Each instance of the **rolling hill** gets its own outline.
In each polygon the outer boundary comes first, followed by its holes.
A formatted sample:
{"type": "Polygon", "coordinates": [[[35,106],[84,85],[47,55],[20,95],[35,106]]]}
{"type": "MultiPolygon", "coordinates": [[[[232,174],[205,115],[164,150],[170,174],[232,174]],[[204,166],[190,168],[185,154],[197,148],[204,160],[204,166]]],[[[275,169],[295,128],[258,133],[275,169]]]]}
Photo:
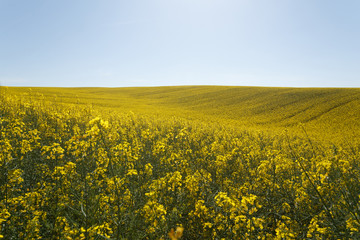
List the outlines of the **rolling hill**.
{"type": "Polygon", "coordinates": [[[360,164],[359,123],[360,89],[318,89],[200,86],[180,86],[174,87],[127,88],[0,88],[0,193],[0,239],[48,239],[56,236],[62,239],[282,239],[360,239],[360,164]]]}
{"type": "Polygon", "coordinates": [[[316,139],[331,141],[343,140],[352,141],[359,139],[360,125],[360,89],[320,88],[290,88],[256,87],[208,86],[175,86],[171,87],[141,87],[119,88],[30,88],[6,88],[8,92],[22,96],[30,95],[34,98],[42,98],[46,101],[50,101],[77,104],[90,104],[112,112],[120,111],[159,116],[176,116],[188,119],[212,122],[228,126],[266,131],[282,131],[286,129],[297,134],[304,134],[303,130],[316,139]]]}

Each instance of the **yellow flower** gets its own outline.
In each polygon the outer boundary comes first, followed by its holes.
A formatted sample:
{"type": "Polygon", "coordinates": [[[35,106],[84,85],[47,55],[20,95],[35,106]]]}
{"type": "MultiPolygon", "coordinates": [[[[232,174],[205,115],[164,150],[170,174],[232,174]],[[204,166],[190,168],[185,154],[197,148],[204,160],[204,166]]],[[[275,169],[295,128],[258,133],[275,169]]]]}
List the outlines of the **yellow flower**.
{"type": "Polygon", "coordinates": [[[136,169],[129,169],[126,175],[130,176],[134,175],[138,175],[138,173],[136,169]]]}
{"type": "Polygon", "coordinates": [[[184,228],[182,227],[177,227],[175,231],[174,231],[173,227],[171,230],[168,235],[170,236],[168,237],[172,240],[177,240],[181,238],[183,234],[184,228]]]}
{"type": "Polygon", "coordinates": [[[204,225],[204,228],[212,228],[213,224],[208,222],[207,221],[204,225]]]}

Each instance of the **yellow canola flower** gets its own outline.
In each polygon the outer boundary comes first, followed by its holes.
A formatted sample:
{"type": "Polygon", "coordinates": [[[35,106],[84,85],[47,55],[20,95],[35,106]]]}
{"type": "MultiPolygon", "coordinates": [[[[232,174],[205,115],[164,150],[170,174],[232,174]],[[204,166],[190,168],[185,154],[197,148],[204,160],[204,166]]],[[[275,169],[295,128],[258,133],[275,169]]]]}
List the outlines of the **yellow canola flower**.
{"type": "Polygon", "coordinates": [[[89,125],[94,125],[95,123],[100,121],[101,120],[100,117],[97,117],[89,121],[89,125]]]}
{"type": "Polygon", "coordinates": [[[177,240],[181,238],[183,234],[184,228],[182,227],[177,227],[175,231],[174,231],[173,227],[171,230],[168,235],[171,240],[177,240]]]}
{"type": "Polygon", "coordinates": [[[151,176],[153,173],[153,165],[152,167],[151,163],[147,163],[145,166],[145,171],[146,175],[151,176]]]}
{"type": "Polygon", "coordinates": [[[70,173],[71,172],[75,169],[76,169],[76,164],[72,162],[67,162],[64,166],[64,170],[65,168],[66,172],[70,173]]]}
{"type": "Polygon", "coordinates": [[[138,175],[138,171],[135,169],[129,169],[126,175],[130,176],[134,175],[138,175]]]}
{"type": "Polygon", "coordinates": [[[108,121],[104,121],[102,120],[101,119],[100,124],[103,128],[108,129],[109,127],[109,122],[108,121]]]}
{"type": "Polygon", "coordinates": [[[204,224],[204,228],[212,228],[213,224],[209,222],[207,222],[204,224]]]}

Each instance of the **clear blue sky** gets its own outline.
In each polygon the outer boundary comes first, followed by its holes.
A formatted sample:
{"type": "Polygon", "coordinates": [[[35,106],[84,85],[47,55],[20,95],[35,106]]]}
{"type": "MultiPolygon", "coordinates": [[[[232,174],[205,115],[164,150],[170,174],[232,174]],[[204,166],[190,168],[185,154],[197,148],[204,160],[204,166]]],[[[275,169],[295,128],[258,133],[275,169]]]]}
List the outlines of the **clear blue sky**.
{"type": "Polygon", "coordinates": [[[15,86],[97,86],[112,87],[135,86],[192,85],[282,86],[309,87],[360,87],[360,0],[57,0],[0,0],[0,85],[15,86]]]}

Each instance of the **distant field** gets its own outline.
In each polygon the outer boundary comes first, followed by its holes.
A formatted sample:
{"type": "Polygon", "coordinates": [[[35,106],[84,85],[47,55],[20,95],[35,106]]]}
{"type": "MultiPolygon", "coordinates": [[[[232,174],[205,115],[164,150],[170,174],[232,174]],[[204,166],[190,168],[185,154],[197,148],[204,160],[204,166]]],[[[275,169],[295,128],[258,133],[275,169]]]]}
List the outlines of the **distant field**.
{"type": "Polygon", "coordinates": [[[243,129],[252,129],[278,133],[286,129],[290,132],[303,136],[306,130],[308,136],[320,141],[340,142],[338,141],[358,141],[360,137],[360,89],[318,88],[286,88],[252,87],[202,86],[178,86],[174,87],[145,87],[123,88],[31,88],[7,88],[7,91],[22,96],[30,94],[33,98],[39,98],[41,93],[45,101],[79,104],[89,104],[109,111],[132,112],[142,114],[160,116],[176,116],[194,120],[219,123],[223,125],[243,129]]]}
{"type": "Polygon", "coordinates": [[[0,239],[165,239],[176,240],[185,239],[360,239],[360,89],[318,89],[195,86],[177,87],[125,88],[0,88],[0,239]]]}

